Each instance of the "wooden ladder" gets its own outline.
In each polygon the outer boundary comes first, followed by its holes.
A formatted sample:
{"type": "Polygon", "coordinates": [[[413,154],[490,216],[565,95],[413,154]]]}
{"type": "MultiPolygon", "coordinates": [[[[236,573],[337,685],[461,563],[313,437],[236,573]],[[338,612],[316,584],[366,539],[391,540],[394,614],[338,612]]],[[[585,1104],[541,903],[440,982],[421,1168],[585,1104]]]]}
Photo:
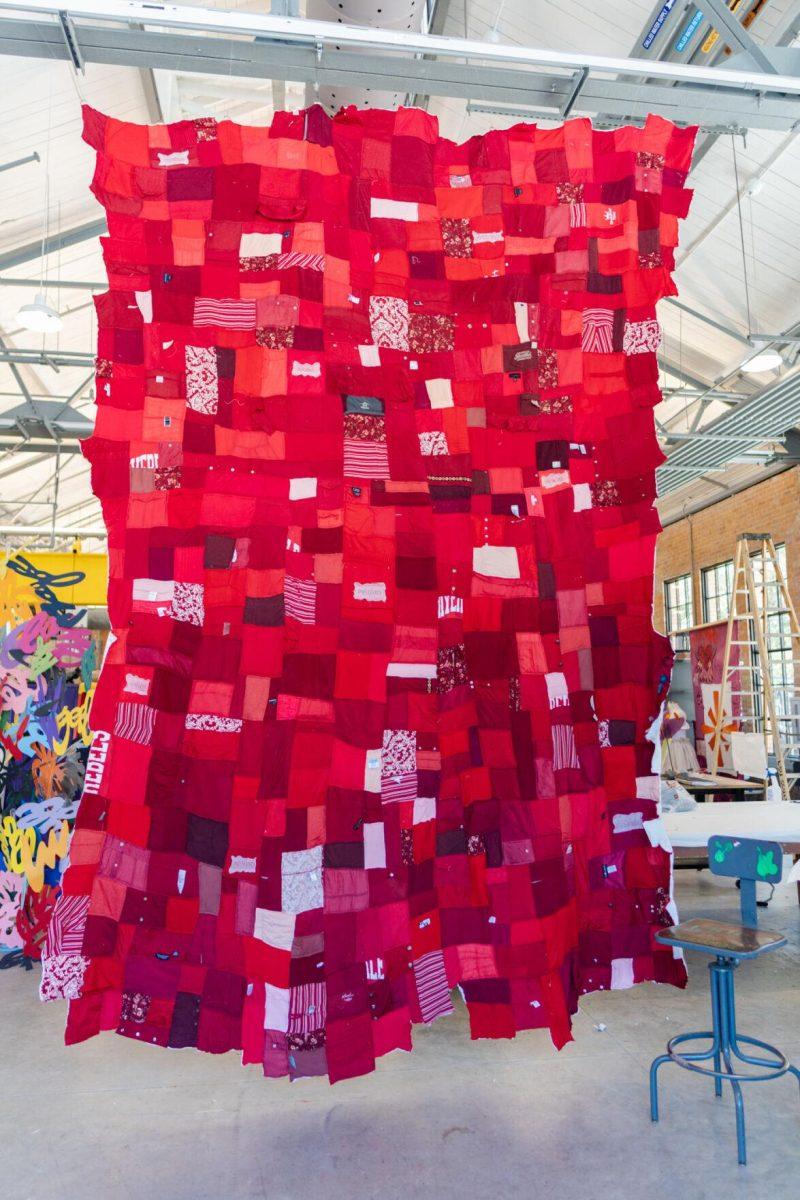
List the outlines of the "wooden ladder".
{"type": "Polygon", "coordinates": [[[731,716],[741,731],[762,733],[766,757],[774,755],[778,780],[783,798],[789,801],[791,785],[799,776],[798,771],[787,769],[787,757],[800,758],[800,715],[793,711],[800,660],[800,627],[771,534],[741,533],[737,539],[719,701],[715,717],[713,769],[718,772],[721,766],[725,689],[730,684],[731,716]],[[788,703],[778,704],[770,666],[769,639],[777,634],[776,626],[781,614],[788,614],[790,629],[788,636],[791,649],[791,687],[777,689],[788,698],[788,703]],[[732,663],[732,647],[738,647],[738,662],[732,663]],[[739,711],[734,714],[734,697],[739,697],[739,711]]]}

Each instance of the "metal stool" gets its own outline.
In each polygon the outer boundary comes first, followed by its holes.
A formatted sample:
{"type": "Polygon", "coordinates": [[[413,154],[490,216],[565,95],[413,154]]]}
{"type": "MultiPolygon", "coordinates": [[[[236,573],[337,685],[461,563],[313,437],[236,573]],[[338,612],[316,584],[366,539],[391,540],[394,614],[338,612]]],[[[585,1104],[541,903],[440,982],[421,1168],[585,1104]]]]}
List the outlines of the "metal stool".
{"type": "Polygon", "coordinates": [[[738,925],[703,919],[692,919],[656,935],[656,940],[666,945],[688,948],[717,956],[709,965],[712,1020],[712,1030],[676,1035],[667,1044],[666,1053],[657,1057],[650,1066],[650,1100],[652,1121],[659,1120],[657,1081],[658,1067],[672,1061],[691,1071],[713,1077],[716,1097],[722,1096],[722,1081],[730,1082],[734,1094],[739,1164],[746,1164],[746,1139],[742,1083],[771,1080],[790,1072],[800,1081],[800,1071],[775,1047],[761,1040],[740,1034],[736,1025],[734,971],[741,961],[781,948],[788,940],[781,935],[757,928],[756,881],[778,882],[781,876],[783,848],[777,843],[714,836],[708,842],[709,865],[712,873],[740,878],[742,923],[738,925]],[[711,1045],[705,1050],[682,1052],[677,1048],[691,1042],[710,1039],[711,1045]],[[762,1070],[745,1072],[734,1068],[734,1059],[762,1070]],[[772,1058],[750,1054],[744,1047],[756,1047],[772,1058]],[[713,1067],[697,1065],[713,1059],[713,1067]]]}

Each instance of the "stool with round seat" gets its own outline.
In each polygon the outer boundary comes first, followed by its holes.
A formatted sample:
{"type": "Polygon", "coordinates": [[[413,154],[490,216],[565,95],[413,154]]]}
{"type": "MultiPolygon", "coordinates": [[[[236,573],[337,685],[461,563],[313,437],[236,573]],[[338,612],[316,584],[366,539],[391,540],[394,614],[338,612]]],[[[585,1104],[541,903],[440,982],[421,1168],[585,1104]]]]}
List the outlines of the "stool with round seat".
{"type": "Polygon", "coordinates": [[[730,1082],[734,1094],[739,1164],[746,1164],[746,1137],[742,1084],[770,1080],[791,1073],[800,1081],[800,1072],[777,1048],[762,1040],[741,1034],[736,1025],[734,972],[741,962],[781,948],[788,942],[783,935],[756,927],[757,917],[755,886],[757,881],[779,882],[782,865],[782,848],[778,843],[716,837],[708,841],[709,866],[713,873],[737,877],[741,882],[742,924],[736,924],[704,919],[692,919],[656,934],[656,940],[663,944],[714,955],[716,959],[709,964],[712,1030],[679,1034],[668,1041],[665,1053],[655,1058],[650,1068],[651,1120],[659,1120],[657,1074],[660,1067],[669,1062],[714,1079],[715,1095],[722,1096],[722,1082],[730,1082]],[[708,1048],[693,1050],[682,1048],[696,1041],[710,1041],[708,1048]],[[759,1069],[745,1072],[738,1067],[739,1063],[759,1069]],[[750,1047],[759,1050],[760,1054],[750,1053],[750,1047]],[[699,1064],[713,1062],[713,1067],[699,1064]]]}

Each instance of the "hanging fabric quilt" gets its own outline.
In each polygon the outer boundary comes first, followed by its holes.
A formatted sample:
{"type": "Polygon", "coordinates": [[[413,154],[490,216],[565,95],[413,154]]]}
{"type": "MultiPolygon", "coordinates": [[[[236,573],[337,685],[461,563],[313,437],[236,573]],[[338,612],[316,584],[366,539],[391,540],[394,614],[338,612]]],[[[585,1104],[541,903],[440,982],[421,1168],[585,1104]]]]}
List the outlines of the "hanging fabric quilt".
{"type": "Polygon", "coordinates": [[[206,118],[147,129],[85,111],[85,139],[98,151],[93,191],[106,210],[110,235],[102,241],[111,290],[98,298],[97,428],[85,448],[109,531],[112,641],[91,710],[95,736],[63,894],[47,943],[42,994],[69,997],[68,1042],[108,1029],[156,1045],[242,1052],[269,1076],[328,1075],[332,1081],[372,1071],[377,1056],[411,1045],[411,1025],[452,1012],[451,989],[461,987],[474,1037],[505,1037],[539,1026],[564,1045],[580,993],[652,980],[682,985],[685,968],[653,935],[671,921],[670,858],[659,832],[649,730],[671,669],[668,642],[652,630],[657,401],[658,298],[674,292],[671,275],[694,133],[652,116],[643,128],[598,132],[584,119],[548,131],[524,125],[453,144],[424,111],[325,113],[318,106],[256,130],[206,118]]]}

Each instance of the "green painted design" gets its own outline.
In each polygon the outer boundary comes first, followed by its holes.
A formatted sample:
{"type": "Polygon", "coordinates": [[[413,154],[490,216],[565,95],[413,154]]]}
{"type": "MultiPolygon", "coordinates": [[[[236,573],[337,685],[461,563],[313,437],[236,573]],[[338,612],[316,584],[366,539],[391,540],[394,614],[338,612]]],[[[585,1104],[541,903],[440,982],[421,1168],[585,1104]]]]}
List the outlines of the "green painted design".
{"type": "Polygon", "coordinates": [[[714,854],[714,860],[718,863],[723,863],[728,855],[733,849],[733,842],[728,842],[724,843],[719,840],[716,844],[714,854]]]}
{"type": "Polygon", "coordinates": [[[759,846],[757,849],[758,858],[756,871],[758,875],[765,879],[771,876],[778,874],[779,869],[774,860],[774,852],[770,850],[764,853],[759,846]]]}

